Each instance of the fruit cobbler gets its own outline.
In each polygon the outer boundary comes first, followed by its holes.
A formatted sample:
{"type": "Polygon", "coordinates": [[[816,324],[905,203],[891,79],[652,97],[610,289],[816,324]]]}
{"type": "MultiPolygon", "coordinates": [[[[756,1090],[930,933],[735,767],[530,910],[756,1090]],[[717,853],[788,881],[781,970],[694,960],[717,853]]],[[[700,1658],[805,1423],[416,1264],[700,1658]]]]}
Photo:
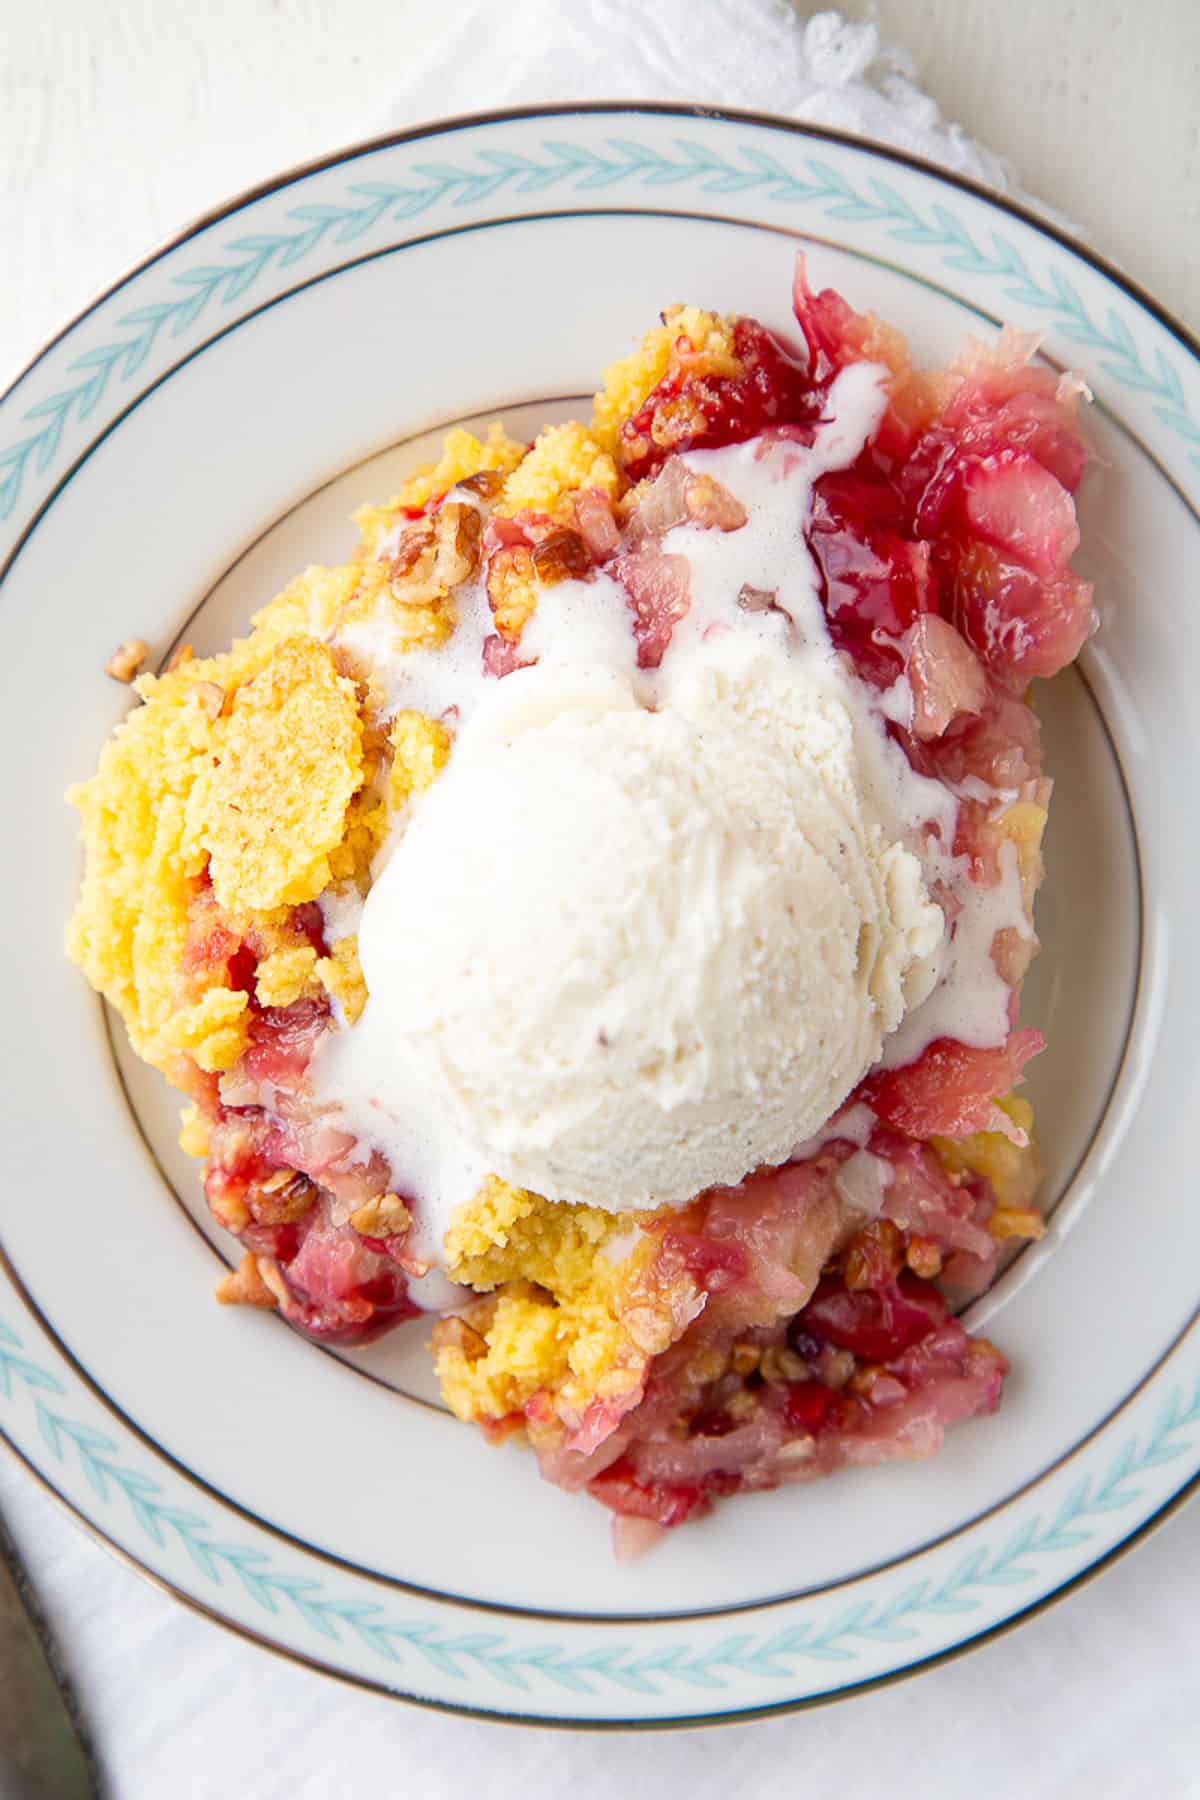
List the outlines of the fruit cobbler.
{"type": "MultiPolygon", "coordinates": [[[[181,1144],[204,1163],[208,1207],[241,1252],[217,1299],[272,1311],[319,1342],[360,1344],[421,1315],[447,1406],[494,1442],[520,1435],[548,1480],[611,1508],[623,1554],[733,1495],[937,1449],[948,1426],[996,1409],[1007,1369],[1003,1350],[965,1330],[957,1312],[990,1284],[1004,1249],[1041,1233],[1032,1110],[1016,1091],[1042,1037],[1019,1023],[1049,796],[1029,686],[1070,664],[1094,626],[1090,587],[1074,572],[1082,383],[1033,360],[1037,341],[1008,330],[935,371],[915,370],[900,334],[830,291],[811,293],[798,263],[793,343],[747,318],[676,305],[605,378],[589,423],[552,424],[531,443],[458,429],[388,503],[359,511],[360,544],[345,566],[308,568],[255,615],[249,636],[212,658],[181,649],[152,676],[72,799],[82,815],[86,864],[68,952],[123,1018],[134,1050],[186,1094],[181,1144]]],[[[133,676],[143,646],[130,643],[110,671],[133,676]]]]}

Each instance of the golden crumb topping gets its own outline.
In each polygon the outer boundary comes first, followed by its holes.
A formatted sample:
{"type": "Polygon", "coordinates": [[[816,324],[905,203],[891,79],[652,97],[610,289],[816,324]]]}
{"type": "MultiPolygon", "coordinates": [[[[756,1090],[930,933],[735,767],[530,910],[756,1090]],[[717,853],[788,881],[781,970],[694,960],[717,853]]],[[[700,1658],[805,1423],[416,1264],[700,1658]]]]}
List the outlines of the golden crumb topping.
{"type": "Polygon", "coordinates": [[[1032,799],[1020,799],[1008,807],[993,824],[1002,837],[1014,843],[1017,852],[1018,866],[1025,906],[1030,911],[1044,872],[1041,845],[1048,818],[1048,808],[1032,799]]]}
{"type": "Polygon", "coordinates": [[[170,1053],[160,1035],[175,1006],[178,975],[187,935],[188,908],[205,860],[186,829],[186,807],[194,782],[211,763],[216,726],[204,688],[228,683],[245,645],[224,657],[186,662],[173,676],[140,678],[137,687],[145,702],[123,720],[101,752],[96,774],[67,793],[81,815],[86,864],[79,899],[66,934],[66,948],[92,984],[122,1013],[135,1051],[161,1068],[170,1053]]]}
{"type": "Polygon", "coordinates": [[[493,421],[483,441],[461,427],[450,431],[444,437],[441,456],[436,463],[425,465],[407,479],[396,496],[382,507],[365,506],[354,513],[354,518],[361,531],[368,555],[375,556],[379,546],[403,517],[423,508],[458,483],[485,471],[495,470],[505,474],[517,466],[528,446],[508,437],[500,421],[493,421]]]}
{"type": "Polygon", "coordinates": [[[369,996],[359,958],[357,937],[352,935],[339,940],[332,946],[329,956],[318,960],[315,966],[315,973],[325,990],[339,1005],[345,1022],[352,1025],[360,1017],[369,996]]]}
{"type": "Polygon", "coordinates": [[[202,1113],[198,1105],[192,1103],[182,1109],[178,1142],[185,1154],[199,1160],[208,1156],[211,1140],[211,1125],[202,1113]]]}
{"type": "Polygon", "coordinates": [[[219,903],[231,912],[298,904],[315,898],[331,878],[329,854],[342,840],[348,806],[363,777],[362,729],[354,683],[338,675],[330,649],[309,637],[292,637],[279,644],[265,668],[236,693],[228,720],[219,728],[214,764],[195,785],[188,806],[189,825],[196,842],[208,853],[211,881],[219,903]]]}
{"type": "Polygon", "coordinates": [[[615,1309],[603,1296],[584,1293],[559,1303],[530,1282],[514,1281],[467,1316],[479,1344],[464,1344],[435,1326],[432,1341],[435,1368],[445,1401],[459,1419],[496,1422],[523,1411],[537,1394],[547,1396],[547,1436],[580,1421],[590,1402],[632,1392],[644,1379],[645,1359],[632,1344],[615,1309]]]}
{"type": "Polygon", "coordinates": [[[497,513],[510,515],[523,510],[543,512],[558,520],[571,517],[571,496],[583,490],[598,489],[611,499],[616,497],[622,480],[613,459],[583,424],[573,421],[546,428],[507,479],[495,506],[497,513]]]}
{"type": "Polygon", "coordinates": [[[245,991],[213,986],[196,1002],[174,1013],[164,1028],[163,1042],[169,1049],[189,1054],[201,1070],[212,1072],[228,1070],[239,1059],[249,1040],[249,1000],[245,991]]]}
{"type": "Polygon", "coordinates": [[[618,1215],[587,1207],[555,1204],[492,1176],[487,1179],[474,1199],[459,1210],[445,1235],[446,1267],[452,1278],[483,1292],[520,1276],[528,1277],[559,1297],[577,1292],[592,1280],[596,1250],[625,1223],[618,1215]]]}
{"type": "Polygon", "coordinates": [[[283,591],[253,616],[254,642],[269,650],[292,636],[309,634],[325,637],[339,625],[359,617],[373,605],[376,592],[386,577],[371,565],[351,564],[336,566],[311,565],[291,581],[283,591]]]}
{"type": "MultiPolygon", "coordinates": [[[[1041,1176],[1040,1160],[1033,1131],[1034,1111],[1029,1101],[1016,1095],[997,1103],[1019,1129],[1027,1134],[1028,1142],[1022,1146],[1014,1143],[1001,1132],[984,1131],[960,1140],[933,1138],[931,1144],[943,1166],[951,1175],[972,1174],[983,1176],[990,1182],[996,1197],[998,1213],[1023,1212],[1029,1208],[1041,1176]]],[[[1036,1230],[1024,1235],[1040,1235],[1042,1224],[1037,1217],[1036,1230]]]]}
{"type": "Polygon", "coordinates": [[[317,971],[317,950],[307,943],[277,949],[257,963],[255,991],[259,1004],[264,1007],[286,1007],[301,999],[311,998],[322,991],[317,971]]]}
{"type": "Polygon", "coordinates": [[[406,1234],[412,1222],[412,1215],[406,1203],[395,1193],[388,1192],[367,1201],[351,1214],[349,1221],[354,1230],[363,1235],[384,1238],[406,1234]]]}
{"type": "Polygon", "coordinates": [[[413,710],[404,710],[396,714],[388,734],[393,755],[388,784],[389,806],[396,812],[414,796],[427,789],[447,762],[451,747],[450,733],[441,722],[413,710]]]}
{"type": "Polygon", "coordinates": [[[471,1203],[460,1209],[446,1234],[447,1271],[453,1279],[488,1296],[467,1314],[468,1331],[434,1330],[435,1365],[446,1401],[459,1418],[497,1421],[523,1409],[536,1393],[547,1395],[547,1428],[556,1431],[579,1420],[590,1403],[630,1393],[644,1378],[646,1356],[627,1326],[640,1273],[653,1252],[653,1240],[641,1237],[621,1255],[605,1254],[632,1227],[629,1219],[592,1208],[556,1204],[490,1176],[471,1203]]]}
{"type": "Polygon", "coordinates": [[[687,343],[690,366],[697,372],[713,376],[736,376],[742,369],[733,349],[733,321],[691,306],[675,306],[664,311],[662,324],[645,334],[638,350],[606,368],[603,388],[594,398],[592,433],[601,446],[614,457],[618,452],[620,426],[635,414],[668,373],[680,339],[687,343]]]}

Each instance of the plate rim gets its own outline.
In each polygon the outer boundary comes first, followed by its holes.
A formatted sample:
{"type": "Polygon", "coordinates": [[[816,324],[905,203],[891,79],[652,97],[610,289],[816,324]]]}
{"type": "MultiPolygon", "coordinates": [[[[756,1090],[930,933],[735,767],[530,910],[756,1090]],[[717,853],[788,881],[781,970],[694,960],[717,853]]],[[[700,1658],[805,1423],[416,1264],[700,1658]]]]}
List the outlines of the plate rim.
{"type": "Polygon", "coordinates": [[[33,1464],[0,1425],[0,1440],[41,1492],[115,1562],[193,1614],[282,1661],[296,1665],[345,1686],[439,1714],[516,1727],[599,1734],[621,1731],[672,1732],[696,1729],[712,1730],[827,1708],[914,1679],[924,1673],[958,1661],[1013,1632],[1092,1583],[1136,1551],[1187,1506],[1200,1488],[1200,1472],[1109,1550],[1067,1580],[1008,1617],[962,1641],[897,1668],[827,1692],[707,1714],[593,1718],[513,1712],[446,1701],[413,1692],[335,1666],[262,1634],[208,1605],[144,1563],[107,1534],[33,1464]]]}
{"type": "MultiPolygon", "coordinates": [[[[0,392],[1,405],[66,337],[118,292],[194,236],[256,202],[326,170],[351,163],[366,154],[471,128],[520,121],[618,114],[749,125],[816,142],[830,142],[915,171],[964,192],[991,209],[1006,213],[1074,255],[1119,289],[1175,339],[1185,353],[1200,362],[1200,338],[1135,279],[1053,219],[1042,217],[1035,208],[926,158],[859,135],[764,112],[667,102],[599,100],[498,109],[453,115],[399,131],[354,140],[333,151],[289,167],[226,198],[188,221],[96,293],[40,344],[0,392]]],[[[828,1704],[911,1676],[959,1657],[1009,1631],[1099,1575],[1180,1510],[1200,1487],[1200,1470],[1095,1559],[1012,1614],[950,1646],[917,1656],[913,1662],[824,1692],[709,1714],[592,1718],[505,1711],[401,1691],[386,1681],[322,1661],[214,1609],[125,1548],[30,1461],[2,1426],[0,1436],[34,1478],[112,1554],[186,1606],[279,1655],[348,1683],[433,1709],[503,1722],[581,1730],[678,1729],[737,1722],[828,1704]]],[[[74,459],[37,503],[0,571],[0,580],[78,465],[74,459]]],[[[29,1308],[40,1337],[46,1336],[37,1304],[10,1268],[5,1277],[29,1308]]],[[[1190,1327],[1186,1326],[1155,1368],[1141,1378],[1135,1393],[1177,1352],[1190,1327]]],[[[462,1597],[438,1596],[452,1606],[469,1610],[475,1603],[462,1597]]],[[[75,1360],[51,1334],[56,1349],[75,1360]]]]}
{"type": "Polygon", "coordinates": [[[275,175],[236,191],[197,213],[124,268],[41,341],[9,380],[0,376],[0,404],[4,403],[65,336],[124,286],[195,235],[246,206],[304,178],[379,150],[472,127],[547,117],[596,116],[620,112],[756,125],[870,152],[953,185],[984,202],[1005,211],[1073,252],[1118,286],[1169,330],[1192,355],[1200,359],[1200,336],[1138,280],[1051,214],[1044,214],[1028,202],[913,151],[843,129],[766,111],[671,101],[596,99],[588,101],[533,104],[444,115],[416,126],[348,140],[338,148],[287,166],[275,175]]]}

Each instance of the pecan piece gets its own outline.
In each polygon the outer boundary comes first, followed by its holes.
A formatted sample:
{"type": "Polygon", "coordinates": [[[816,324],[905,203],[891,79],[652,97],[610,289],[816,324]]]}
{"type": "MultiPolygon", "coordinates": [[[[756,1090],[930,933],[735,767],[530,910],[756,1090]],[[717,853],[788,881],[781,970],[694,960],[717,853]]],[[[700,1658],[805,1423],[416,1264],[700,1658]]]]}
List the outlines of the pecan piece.
{"type": "Polygon", "coordinates": [[[456,1316],[440,1318],[432,1329],[431,1346],[435,1355],[448,1351],[460,1353],[467,1362],[479,1361],[487,1352],[486,1340],[463,1319],[456,1316]]]}
{"type": "Polygon", "coordinates": [[[201,681],[194,684],[191,691],[195,696],[210,722],[215,722],[222,712],[226,701],[226,690],[219,684],[208,681],[201,681]]]}
{"type": "Polygon", "coordinates": [[[148,654],[148,646],[142,639],[130,638],[121,643],[105,665],[105,672],[112,678],[124,684],[132,683],[148,654]]]}
{"type": "Polygon", "coordinates": [[[532,564],[534,573],[543,584],[550,585],[566,579],[581,579],[592,570],[592,558],[581,534],[569,528],[564,528],[552,532],[532,549],[532,564]]]}
{"type": "Polygon", "coordinates": [[[385,1193],[366,1202],[350,1215],[349,1223],[360,1235],[378,1238],[398,1237],[408,1231],[412,1221],[411,1212],[403,1200],[394,1193],[385,1193]]]}
{"type": "Polygon", "coordinates": [[[852,1291],[877,1285],[883,1280],[898,1273],[904,1261],[904,1239],[900,1229],[891,1221],[880,1217],[854,1235],[845,1259],[844,1278],[846,1288],[852,1291]]]}
{"type": "Polygon", "coordinates": [[[393,552],[388,561],[388,574],[393,582],[400,581],[414,570],[433,542],[433,524],[431,519],[423,518],[406,527],[396,540],[393,552]]]}
{"type": "Polygon", "coordinates": [[[484,499],[493,499],[504,485],[505,477],[501,470],[487,469],[465,478],[455,484],[457,488],[467,491],[484,499]]]}
{"type": "Polygon", "coordinates": [[[531,550],[523,544],[500,549],[489,560],[486,582],[488,597],[498,634],[510,644],[518,643],[524,627],[536,608],[538,587],[531,550]]]}
{"type": "Polygon", "coordinates": [[[482,525],[479,511],[471,505],[447,501],[435,516],[435,577],[447,591],[469,578],[478,566],[482,525]]]}
{"type": "Polygon", "coordinates": [[[765,1381],[774,1383],[803,1380],[811,1376],[809,1365],[796,1352],[785,1346],[769,1346],[763,1350],[760,1362],[760,1371],[765,1381]]]}
{"type": "Polygon", "coordinates": [[[920,1278],[928,1280],[935,1279],[941,1272],[943,1264],[943,1257],[941,1249],[933,1239],[921,1236],[915,1236],[910,1239],[906,1251],[905,1260],[910,1270],[920,1278]]]}
{"type": "Polygon", "coordinates": [[[262,1309],[274,1309],[278,1303],[276,1297],[263,1281],[259,1271],[258,1259],[252,1253],[246,1253],[235,1270],[227,1271],[216,1285],[215,1296],[220,1305],[247,1305],[262,1309]]]}
{"type": "Polygon", "coordinates": [[[268,1225],[292,1223],[305,1216],[315,1204],[317,1190],[313,1182],[302,1173],[285,1168],[277,1171],[265,1181],[253,1187],[248,1196],[250,1208],[257,1223],[268,1225]]]}

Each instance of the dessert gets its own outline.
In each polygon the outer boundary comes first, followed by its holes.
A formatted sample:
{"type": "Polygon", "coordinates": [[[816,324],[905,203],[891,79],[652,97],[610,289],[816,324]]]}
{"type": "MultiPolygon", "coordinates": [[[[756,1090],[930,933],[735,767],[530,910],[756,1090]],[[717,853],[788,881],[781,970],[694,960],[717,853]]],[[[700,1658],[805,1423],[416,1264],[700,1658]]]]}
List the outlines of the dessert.
{"type": "Polygon", "coordinates": [[[1015,1091],[1042,1038],[1018,1022],[1049,797],[1028,685],[1071,662],[1094,625],[1090,587],[1074,572],[1082,384],[1033,361],[1037,341],[1009,330],[936,371],[914,371],[901,336],[830,291],[812,294],[799,261],[793,299],[803,346],[786,346],[753,320],[676,306],[606,377],[590,422],[550,425],[532,445],[458,430],[386,506],[362,508],[354,560],[304,571],[221,656],[178,656],[134,685],[140,698],[77,790],[87,858],[67,950],[123,1017],[134,1049],[188,1095],[181,1142],[205,1163],[208,1206],[243,1249],[217,1297],[274,1310],[317,1341],[361,1342],[426,1313],[447,1404],[493,1439],[523,1433],[548,1479],[609,1506],[625,1553],[728,1496],[937,1448],[948,1425],[995,1408],[1007,1366],[1001,1350],[966,1332],[954,1309],[989,1285],[1004,1246],[1040,1234],[1031,1108],[1015,1091]]]}

